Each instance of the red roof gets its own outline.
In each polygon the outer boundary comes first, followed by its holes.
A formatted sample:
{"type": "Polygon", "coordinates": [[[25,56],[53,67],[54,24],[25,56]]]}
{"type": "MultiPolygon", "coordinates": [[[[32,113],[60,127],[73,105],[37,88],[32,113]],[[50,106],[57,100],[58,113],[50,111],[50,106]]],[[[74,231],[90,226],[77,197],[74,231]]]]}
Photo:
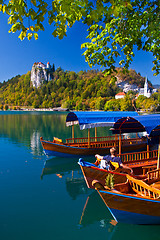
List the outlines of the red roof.
{"type": "Polygon", "coordinates": [[[118,92],[120,93],[116,94],[116,96],[119,95],[119,96],[122,95],[127,95],[123,92],[118,92]]]}

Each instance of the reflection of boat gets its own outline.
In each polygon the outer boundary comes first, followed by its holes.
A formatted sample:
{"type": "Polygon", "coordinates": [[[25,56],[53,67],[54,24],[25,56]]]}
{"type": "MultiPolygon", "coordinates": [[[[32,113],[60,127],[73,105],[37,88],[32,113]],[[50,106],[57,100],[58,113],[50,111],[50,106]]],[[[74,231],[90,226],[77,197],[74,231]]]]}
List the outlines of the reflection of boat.
{"type": "Polygon", "coordinates": [[[113,225],[111,229],[111,225],[107,224],[106,228],[107,232],[106,240],[116,240],[121,239],[126,240],[130,239],[131,240],[135,240],[135,236],[136,236],[136,240],[141,240],[143,239],[148,240],[155,239],[159,240],[160,232],[159,225],[136,225],[130,224],[118,223],[113,229],[113,225]]]}
{"type": "Polygon", "coordinates": [[[87,187],[86,186],[85,181],[82,175],[78,177],[74,177],[74,173],[73,173],[71,178],[67,178],[66,181],[66,189],[69,194],[72,198],[74,201],[77,197],[77,196],[88,193],[89,191],[87,187]]]}
{"type": "Polygon", "coordinates": [[[79,223],[81,227],[85,227],[91,225],[92,225],[99,222],[99,226],[104,228],[104,229],[106,233],[106,239],[119,239],[128,240],[128,235],[130,240],[134,240],[136,235],[136,239],[139,240],[144,239],[148,240],[153,239],[159,239],[160,230],[158,225],[153,226],[145,225],[137,225],[120,223],[116,224],[116,220],[114,220],[108,209],[105,204],[101,199],[97,191],[95,191],[88,196],[84,205],[84,206],[79,223]]]}
{"type": "Polygon", "coordinates": [[[128,175],[127,176],[127,183],[115,184],[113,189],[109,189],[108,187],[102,185],[96,181],[95,183],[95,187],[98,191],[99,194],[111,212],[114,217],[117,221],[135,224],[160,224],[160,169],[153,171],[149,173],[146,181],[138,180],[128,175]]]}
{"type": "Polygon", "coordinates": [[[78,195],[84,194],[88,193],[89,190],[88,189],[86,186],[85,181],[77,163],[72,159],[67,159],[61,158],[57,160],[58,159],[52,158],[54,159],[50,159],[45,162],[43,170],[42,169],[41,180],[42,180],[46,175],[55,174],[60,178],[65,178],[66,185],[66,189],[70,196],[75,200],[78,195]]]}
{"type": "Polygon", "coordinates": [[[42,171],[41,178],[42,179],[45,175],[54,174],[59,174],[64,175],[64,173],[69,173],[67,172],[71,173],[73,171],[79,170],[79,169],[76,162],[74,161],[76,160],[71,159],[67,159],[67,160],[63,158],[58,159],[58,160],[54,158],[52,159],[46,160],[42,171]]]}
{"type": "Polygon", "coordinates": [[[108,218],[110,221],[110,214],[106,207],[104,203],[101,199],[99,195],[96,191],[95,191],[91,193],[87,198],[83,209],[79,223],[80,225],[84,227],[88,225],[92,224],[96,222],[100,222],[101,225],[102,221],[106,221],[107,217],[107,213],[108,214],[108,218]]]}
{"type": "Polygon", "coordinates": [[[54,137],[53,141],[46,141],[41,136],[40,140],[44,151],[46,155],[53,156],[65,157],[82,156],[92,156],[98,153],[101,154],[109,154],[109,147],[116,146],[120,145],[122,146],[118,149],[123,152],[131,152],[135,150],[136,147],[137,150],[145,150],[146,146],[146,141],[142,138],[125,139],[120,135],[100,137],[97,136],[97,127],[111,126],[120,118],[124,116],[135,116],[138,114],[134,112],[70,112],[66,118],[66,126],[72,126],[72,138],[66,139],[65,143],[60,139],[54,137]],[[74,138],[74,125],[79,124],[81,130],[84,129],[88,129],[88,137],[84,138],[74,138]],[[90,128],[95,128],[95,137],[90,137],[90,128]]]}

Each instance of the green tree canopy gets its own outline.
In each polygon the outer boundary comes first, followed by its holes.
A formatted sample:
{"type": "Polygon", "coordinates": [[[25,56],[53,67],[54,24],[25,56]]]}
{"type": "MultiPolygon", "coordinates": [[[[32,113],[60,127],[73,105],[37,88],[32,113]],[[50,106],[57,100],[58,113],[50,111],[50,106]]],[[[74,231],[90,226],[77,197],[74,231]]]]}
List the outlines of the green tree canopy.
{"type": "Polygon", "coordinates": [[[51,1],[43,0],[33,0],[29,1],[23,0],[12,0],[8,1],[0,0],[0,10],[4,13],[8,14],[8,23],[12,25],[10,31],[11,32],[21,31],[19,37],[22,41],[26,36],[29,40],[33,37],[38,40],[38,31],[44,31],[47,21],[53,28],[53,36],[61,39],[66,35],[68,28],[72,27],[75,22],[80,21],[88,26],[88,41],[80,46],[85,49],[84,56],[89,65],[92,66],[97,64],[106,68],[106,72],[110,73],[114,71],[117,60],[122,67],[127,68],[131,62],[134,56],[134,45],[139,49],[152,53],[154,57],[153,66],[152,70],[156,76],[160,71],[160,53],[159,55],[160,39],[159,33],[160,27],[160,15],[159,0],[74,0],[55,0],[51,1]]]}

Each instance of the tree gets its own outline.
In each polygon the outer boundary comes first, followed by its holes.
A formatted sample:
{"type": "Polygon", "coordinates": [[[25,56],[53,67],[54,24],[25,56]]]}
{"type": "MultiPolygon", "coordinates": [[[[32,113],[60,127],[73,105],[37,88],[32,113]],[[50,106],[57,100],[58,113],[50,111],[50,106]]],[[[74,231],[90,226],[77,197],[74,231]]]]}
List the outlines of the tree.
{"type": "Polygon", "coordinates": [[[145,110],[151,112],[155,112],[157,110],[158,106],[158,101],[151,98],[147,98],[149,99],[144,100],[145,104],[145,110]]]}
{"type": "Polygon", "coordinates": [[[95,104],[95,108],[96,110],[100,110],[104,109],[105,100],[101,97],[100,97],[96,99],[95,104]]]}
{"type": "Polygon", "coordinates": [[[6,110],[8,110],[8,105],[4,105],[4,110],[8,111],[6,110]]]}
{"type": "Polygon", "coordinates": [[[144,101],[148,98],[146,96],[140,95],[139,95],[136,101],[136,108],[140,109],[144,109],[145,108],[144,103],[144,101]]]}
{"type": "Polygon", "coordinates": [[[117,58],[121,67],[128,68],[134,56],[134,45],[139,49],[152,53],[155,59],[153,62],[154,65],[152,69],[155,75],[158,75],[160,71],[160,57],[159,52],[160,42],[159,29],[160,25],[159,2],[158,0],[97,0],[94,1],[90,0],[55,0],[51,1],[43,0],[22,1],[14,0],[7,1],[0,0],[0,11],[9,15],[8,16],[8,23],[12,25],[10,31],[11,32],[21,31],[19,37],[22,41],[26,36],[29,40],[33,37],[38,40],[38,31],[45,31],[46,21],[47,19],[49,24],[53,26],[53,36],[61,39],[66,35],[68,28],[72,27],[76,21],[80,21],[88,26],[88,41],[80,46],[85,49],[84,55],[86,60],[90,66],[97,64],[101,66],[107,67],[106,72],[108,74],[114,71],[117,58]]]}
{"type": "Polygon", "coordinates": [[[132,105],[132,101],[130,97],[127,95],[122,99],[121,100],[121,111],[130,111],[134,110],[132,105]]]}
{"type": "Polygon", "coordinates": [[[0,110],[3,110],[3,104],[0,104],[0,110]]]}
{"type": "Polygon", "coordinates": [[[121,106],[121,99],[112,99],[110,100],[105,103],[104,110],[106,111],[110,110],[108,111],[116,111],[120,110],[121,106]]]}

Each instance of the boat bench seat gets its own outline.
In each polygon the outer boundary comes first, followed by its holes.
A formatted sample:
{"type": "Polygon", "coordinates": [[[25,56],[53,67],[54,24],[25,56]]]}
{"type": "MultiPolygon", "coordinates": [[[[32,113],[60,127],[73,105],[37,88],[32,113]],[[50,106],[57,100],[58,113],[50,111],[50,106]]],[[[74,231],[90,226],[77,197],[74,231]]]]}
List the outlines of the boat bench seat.
{"type": "Polygon", "coordinates": [[[143,171],[143,175],[144,175],[149,171],[156,169],[156,164],[152,165],[144,166],[142,167],[143,171]]]}
{"type": "Polygon", "coordinates": [[[145,163],[145,161],[141,162],[132,162],[134,163],[130,162],[131,163],[124,162],[124,164],[132,168],[142,167],[144,169],[149,167],[154,166],[154,170],[156,167],[156,161],[153,160],[152,162],[150,161],[151,162],[146,161],[145,163]]]}

